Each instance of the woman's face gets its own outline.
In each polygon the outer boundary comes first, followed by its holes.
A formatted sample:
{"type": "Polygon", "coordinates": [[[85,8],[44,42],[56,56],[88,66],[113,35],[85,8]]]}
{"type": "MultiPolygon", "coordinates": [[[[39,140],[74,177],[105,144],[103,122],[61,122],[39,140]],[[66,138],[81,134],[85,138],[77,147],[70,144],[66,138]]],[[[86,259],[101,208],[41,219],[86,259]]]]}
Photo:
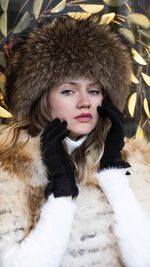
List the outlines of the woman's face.
{"type": "Polygon", "coordinates": [[[84,78],[75,80],[69,79],[64,83],[50,90],[48,98],[50,116],[52,120],[53,119],[58,118],[67,121],[67,127],[70,131],[70,137],[74,139],[80,136],[88,134],[94,129],[98,122],[98,118],[97,107],[101,105],[103,97],[101,89],[98,84],[94,83],[89,80],[84,78]]]}

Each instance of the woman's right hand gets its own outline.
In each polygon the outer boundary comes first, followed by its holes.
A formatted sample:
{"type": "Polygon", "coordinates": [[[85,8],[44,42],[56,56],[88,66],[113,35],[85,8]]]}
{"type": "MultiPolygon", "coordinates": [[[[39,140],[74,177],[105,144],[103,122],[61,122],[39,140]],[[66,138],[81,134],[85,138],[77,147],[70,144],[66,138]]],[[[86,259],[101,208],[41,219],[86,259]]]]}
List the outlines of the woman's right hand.
{"type": "Polygon", "coordinates": [[[54,195],[54,197],[70,196],[75,197],[78,195],[78,189],[76,185],[73,167],[71,164],[70,160],[63,146],[62,142],[65,137],[69,135],[69,130],[65,127],[67,127],[67,123],[65,121],[61,122],[58,118],[54,120],[49,122],[48,126],[46,127],[41,135],[41,144],[42,158],[45,165],[46,165],[49,183],[47,188],[46,191],[46,195],[48,195],[52,192],[54,195]]]}

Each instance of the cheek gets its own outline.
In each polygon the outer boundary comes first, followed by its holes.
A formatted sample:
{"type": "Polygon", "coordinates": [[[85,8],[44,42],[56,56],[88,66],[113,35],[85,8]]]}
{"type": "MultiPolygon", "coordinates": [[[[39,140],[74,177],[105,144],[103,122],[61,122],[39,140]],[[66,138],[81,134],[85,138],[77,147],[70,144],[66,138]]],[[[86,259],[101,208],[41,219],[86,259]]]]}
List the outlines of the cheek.
{"type": "Polygon", "coordinates": [[[56,99],[52,98],[54,99],[49,98],[49,110],[50,118],[53,119],[57,118],[62,119],[67,121],[67,119],[69,112],[68,108],[67,108],[68,106],[61,101],[58,100],[60,99],[56,99]]]}
{"type": "Polygon", "coordinates": [[[63,109],[60,109],[62,108],[58,105],[51,105],[49,108],[50,117],[53,119],[58,118],[60,119],[64,119],[64,115],[63,117],[64,113],[63,109]]]}
{"type": "Polygon", "coordinates": [[[99,95],[99,97],[95,102],[94,107],[95,105],[95,113],[94,111],[95,115],[94,118],[94,122],[96,125],[99,119],[99,116],[97,111],[97,107],[100,106],[101,106],[103,98],[102,94],[100,97],[99,95]]]}
{"type": "Polygon", "coordinates": [[[54,119],[58,117],[59,110],[58,106],[59,108],[59,101],[56,101],[58,100],[54,98],[56,97],[51,96],[50,95],[48,99],[49,107],[49,114],[51,119],[54,119]]]}
{"type": "Polygon", "coordinates": [[[95,108],[96,114],[98,114],[97,111],[97,107],[102,105],[103,96],[101,94],[95,101],[93,104],[95,108]]]}

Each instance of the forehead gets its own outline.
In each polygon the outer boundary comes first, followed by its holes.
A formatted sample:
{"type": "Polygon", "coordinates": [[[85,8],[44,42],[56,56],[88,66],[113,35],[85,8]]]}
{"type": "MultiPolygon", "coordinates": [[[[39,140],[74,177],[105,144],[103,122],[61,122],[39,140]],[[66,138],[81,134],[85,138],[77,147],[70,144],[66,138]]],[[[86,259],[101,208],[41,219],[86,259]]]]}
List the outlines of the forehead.
{"type": "Polygon", "coordinates": [[[81,78],[67,78],[62,81],[61,80],[57,86],[60,86],[64,84],[70,84],[76,86],[80,86],[84,85],[85,86],[89,86],[98,84],[99,83],[95,80],[83,77],[79,77],[81,78]]]}

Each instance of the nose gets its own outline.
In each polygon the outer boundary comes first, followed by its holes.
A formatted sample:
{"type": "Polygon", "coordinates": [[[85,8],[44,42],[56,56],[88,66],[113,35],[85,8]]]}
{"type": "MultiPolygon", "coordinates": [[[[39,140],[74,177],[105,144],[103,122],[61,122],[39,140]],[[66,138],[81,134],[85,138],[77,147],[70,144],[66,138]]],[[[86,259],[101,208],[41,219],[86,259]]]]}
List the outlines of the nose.
{"type": "Polygon", "coordinates": [[[83,92],[79,94],[77,103],[77,107],[80,108],[90,108],[91,105],[88,93],[87,92],[83,92]]]}

